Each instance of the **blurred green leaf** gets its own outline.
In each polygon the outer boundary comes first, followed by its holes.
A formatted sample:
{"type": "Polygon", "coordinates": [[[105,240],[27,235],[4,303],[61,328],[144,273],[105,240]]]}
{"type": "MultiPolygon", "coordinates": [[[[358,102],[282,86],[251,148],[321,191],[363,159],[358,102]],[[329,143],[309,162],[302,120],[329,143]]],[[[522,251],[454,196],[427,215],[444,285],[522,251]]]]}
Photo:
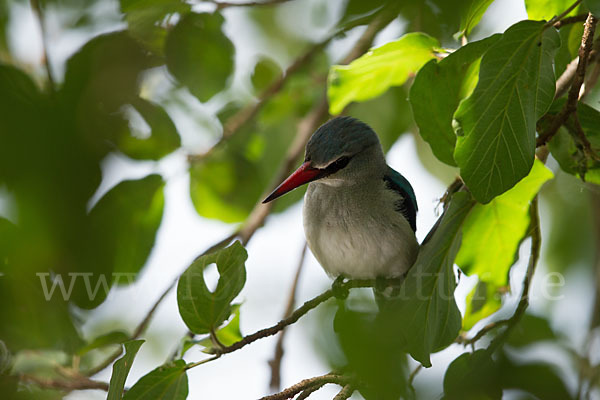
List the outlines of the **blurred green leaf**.
{"type": "Polygon", "coordinates": [[[553,177],[553,173],[540,162],[536,160],[528,176],[522,180],[510,190],[495,198],[487,205],[477,204],[466,219],[463,226],[463,238],[461,248],[456,258],[456,262],[467,275],[477,274],[481,281],[490,282],[496,287],[507,285],[509,269],[514,262],[519,245],[526,234],[530,222],[529,207],[531,201],[544,183],[553,177]]]}
{"type": "Polygon", "coordinates": [[[467,7],[462,11],[461,16],[460,29],[456,36],[468,36],[473,28],[479,23],[485,12],[494,0],[470,0],[467,7]]]}
{"type": "Polygon", "coordinates": [[[87,344],[81,348],[78,352],[79,355],[83,355],[88,352],[92,350],[100,348],[108,345],[119,344],[123,343],[129,339],[129,334],[123,331],[113,331],[97,337],[87,344]]]}
{"type": "Polygon", "coordinates": [[[180,314],[183,320],[191,331],[197,334],[208,333],[218,328],[230,315],[232,311],[231,301],[237,296],[245,284],[246,274],[244,262],[247,258],[247,252],[238,240],[228,247],[203,256],[193,262],[180,278],[177,289],[177,296],[180,314]],[[219,280],[216,288],[213,293],[207,288],[204,278],[204,271],[212,263],[216,264],[219,275],[219,280]]]}
{"type": "Polygon", "coordinates": [[[131,35],[140,41],[156,54],[162,55],[167,34],[167,30],[164,26],[164,20],[174,14],[186,15],[191,9],[190,5],[181,0],[120,0],[120,8],[128,25],[129,31],[131,35]]]}
{"type": "Polygon", "coordinates": [[[186,372],[186,364],[184,360],[177,360],[173,362],[166,364],[155,369],[138,380],[125,394],[123,400],[186,400],[188,393],[188,380],[186,372]]]}
{"type": "Polygon", "coordinates": [[[366,400],[405,398],[407,391],[407,357],[402,347],[398,345],[398,336],[393,330],[389,320],[377,318],[374,313],[352,311],[341,305],[335,314],[334,325],[336,336],[347,360],[347,364],[343,369],[358,377],[357,381],[363,384],[358,388],[366,400]]]}
{"type": "Polygon", "coordinates": [[[505,354],[496,361],[500,370],[496,378],[500,381],[503,388],[508,389],[516,389],[521,390],[534,396],[539,399],[563,399],[567,400],[573,398],[557,371],[557,366],[545,362],[517,363],[512,361],[505,354]]]}
{"type": "Polygon", "coordinates": [[[471,95],[461,102],[455,116],[458,137],[454,157],[461,170],[461,176],[477,200],[482,203],[486,203],[513,186],[529,173],[534,161],[536,122],[547,110],[552,103],[555,87],[554,71],[552,65],[553,55],[560,45],[560,39],[555,29],[544,29],[544,22],[522,21],[510,27],[494,45],[483,56],[480,67],[479,82],[471,95]]]}
{"type": "Polygon", "coordinates": [[[118,139],[123,135],[129,135],[128,125],[121,112],[123,106],[135,100],[139,95],[140,75],[144,70],[161,64],[162,60],[152,56],[134,39],[127,32],[121,31],[97,36],[93,38],[68,60],[64,84],[59,94],[64,112],[69,114],[66,123],[71,124],[82,134],[89,144],[103,151],[99,156],[103,156],[109,149],[105,142],[118,143],[118,139]],[[98,146],[97,142],[104,144],[104,148],[98,146]]]}
{"type": "Polygon", "coordinates": [[[549,233],[545,247],[545,260],[551,270],[563,273],[574,268],[583,268],[591,270],[595,267],[596,243],[592,210],[589,187],[578,179],[573,176],[558,170],[556,178],[543,188],[542,193],[545,203],[549,205],[551,214],[549,233]]]}
{"type": "Polygon", "coordinates": [[[462,99],[469,96],[477,83],[479,68],[479,62],[483,54],[499,39],[501,35],[494,35],[485,39],[467,44],[440,61],[431,60],[420,69],[410,90],[410,101],[415,121],[424,140],[428,142],[437,158],[449,165],[455,166],[454,151],[456,140],[456,135],[452,126],[453,115],[462,99]]]}
{"type": "Polygon", "coordinates": [[[251,77],[252,84],[256,93],[260,93],[272,84],[282,73],[280,66],[274,61],[267,57],[261,57],[255,65],[251,77]]]}
{"type": "MultiPolygon", "coordinates": [[[[574,2],[570,0],[525,0],[525,5],[528,16],[530,20],[549,20],[567,10],[574,2]]],[[[577,12],[577,7],[568,14],[569,15],[575,15],[577,12]]]]}
{"type": "Polygon", "coordinates": [[[451,363],[446,371],[443,384],[444,388],[444,399],[502,399],[502,389],[497,379],[496,373],[496,367],[488,351],[481,349],[471,353],[464,353],[458,357],[451,363]]]}
{"type": "Polygon", "coordinates": [[[328,78],[328,95],[331,114],[339,114],[351,101],[364,101],[378,96],[385,92],[389,87],[402,85],[410,75],[415,73],[429,60],[435,57],[435,52],[439,50],[439,42],[434,38],[422,33],[408,33],[397,40],[371,50],[348,65],[336,65],[331,67],[328,78]]]}
{"type": "Polygon", "coordinates": [[[351,104],[348,110],[348,115],[359,119],[369,124],[378,135],[384,152],[388,151],[401,135],[409,131],[413,124],[410,106],[407,100],[407,93],[405,87],[392,87],[380,96],[364,102],[351,104]]]}
{"type": "Polygon", "coordinates": [[[498,286],[490,282],[479,280],[476,285],[466,298],[466,307],[463,319],[462,329],[466,331],[470,329],[478,322],[499,310],[502,304],[500,291],[498,286]]]}
{"type": "Polygon", "coordinates": [[[585,5],[588,9],[595,17],[600,18],[600,1],[598,0],[584,0],[585,5]]]}
{"type": "Polygon", "coordinates": [[[347,0],[345,6],[344,13],[338,24],[339,27],[353,26],[367,24],[381,11],[388,2],[384,0],[374,0],[370,1],[358,0],[347,0]]]}
{"type": "Polygon", "coordinates": [[[506,343],[514,347],[523,347],[537,342],[557,340],[557,337],[550,326],[549,321],[544,318],[530,314],[525,314],[519,321],[519,322],[513,329],[507,339],[506,343]]]}
{"type": "Polygon", "coordinates": [[[90,223],[93,234],[99,238],[104,238],[106,247],[102,251],[114,273],[137,273],[144,265],[154,244],[155,238],[162,219],[164,204],[164,195],[163,190],[165,183],[159,174],[151,174],[142,179],[122,181],[106,193],[90,211],[90,223]]]}
{"type": "Polygon", "coordinates": [[[189,89],[191,93],[203,102],[208,100],[217,93],[225,89],[228,78],[232,75],[234,67],[234,47],[232,43],[222,32],[223,18],[219,13],[205,14],[191,13],[182,17],[175,27],[170,31],[167,37],[165,50],[168,69],[175,78],[189,89]]]}
{"type": "Polygon", "coordinates": [[[162,107],[143,98],[138,97],[132,100],[132,104],[144,119],[151,129],[151,135],[147,138],[140,138],[130,135],[123,135],[118,140],[118,146],[121,151],[130,157],[136,159],[148,159],[157,160],[177,149],[182,144],[176,127],[166,111],[162,107]]]}
{"type": "Polygon", "coordinates": [[[120,400],[123,396],[123,392],[127,376],[130,370],[135,357],[141,346],[144,342],[144,340],[134,340],[123,343],[125,351],[125,355],[113,363],[113,371],[111,376],[107,398],[107,400],[120,400]]]}
{"type": "Polygon", "coordinates": [[[399,321],[397,333],[403,336],[408,346],[408,350],[412,357],[427,367],[431,366],[430,354],[446,347],[453,342],[461,328],[461,316],[454,298],[454,291],[456,284],[453,270],[454,260],[460,246],[461,226],[475,203],[466,192],[459,192],[453,195],[449,208],[443,216],[440,224],[431,238],[422,246],[414,266],[410,269],[402,287],[402,296],[389,309],[392,314],[388,317],[399,321]]]}

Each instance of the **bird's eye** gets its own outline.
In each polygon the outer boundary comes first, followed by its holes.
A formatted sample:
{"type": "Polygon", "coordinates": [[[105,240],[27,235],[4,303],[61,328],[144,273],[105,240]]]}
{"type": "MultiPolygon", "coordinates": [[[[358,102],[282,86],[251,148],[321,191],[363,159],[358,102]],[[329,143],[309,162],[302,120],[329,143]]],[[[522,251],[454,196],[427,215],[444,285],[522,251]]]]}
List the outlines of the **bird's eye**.
{"type": "Polygon", "coordinates": [[[344,168],[349,163],[350,159],[350,157],[346,156],[342,156],[327,166],[326,169],[327,175],[330,175],[344,168]]]}

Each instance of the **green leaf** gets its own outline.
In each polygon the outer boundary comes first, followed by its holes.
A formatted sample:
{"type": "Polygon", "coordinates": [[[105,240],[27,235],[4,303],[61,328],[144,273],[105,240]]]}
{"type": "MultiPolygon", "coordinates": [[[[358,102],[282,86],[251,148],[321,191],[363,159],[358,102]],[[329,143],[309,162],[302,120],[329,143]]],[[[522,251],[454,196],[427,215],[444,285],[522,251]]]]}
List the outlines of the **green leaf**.
{"type": "Polygon", "coordinates": [[[254,69],[251,76],[251,81],[256,93],[260,93],[264,90],[276,80],[282,73],[280,66],[276,62],[271,59],[266,57],[261,57],[255,65],[254,69]]]}
{"type": "Polygon", "coordinates": [[[373,0],[369,1],[359,0],[348,0],[345,5],[344,14],[338,24],[339,27],[352,26],[369,23],[378,12],[383,8],[386,3],[386,0],[373,0]]]}
{"type": "Polygon", "coordinates": [[[584,0],[585,5],[588,9],[596,18],[600,18],[600,1],[598,0],[584,0]]]}
{"type": "Polygon", "coordinates": [[[90,223],[94,235],[105,240],[107,247],[102,250],[112,266],[115,273],[136,273],[143,267],[153,247],[156,235],[162,219],[164,204],[164,182],[160,175],[152,174],[141,179],[122,181],[106,193],[98,202],[90,212],[90,223]]]}
{"type": "MultiPolygon", "coordinates": [[[[228,324],[216,331],[216,336],[220,343],[225,346],[229,346],[241,340],[243,337],[240,330],[240,304],[232,305],[232,311],[233,317],[228,324]]],[[[213,344],[211,338],[207,338],[191,344],[198,344],[206,348],[205,352],[213,354],[212,348],[213,344]]],[[[184,349],[187,350],[184,345],[184,349]]]]}
{"type": "MultiPolygon", "coordinates": [[[[525,0],[525,5],[528,16],[530,20],[549,20],[565,11],[574,3],[572,0],[525,0]]],[[[577,7],[572,11],[567,15],[575,15],[577,12],[577,7]]]]}
{"type": "Polygon", "coordinates": [[[347,104],[353,101],[363,101],[379,96],[390,87],[402,85],[410,75],[415,73],[429,60],[435,57],[435,52],[439,50],[440,44],[435,38],[422,33],[408,33],[397,40],[371,50],[348,65],[336,65],[331,67],[328,77],[328,95],[331,114],[339,114],[347,104]]]}
{"type": "Polygon", "coordinates": [[[152,51],[157,54],[162,55],[167,32],[164,26],[163,21],[169,16],[175,14],[185,15],[191,10],[191,6],[180,0],[120,0],[120,4],[121,12],[125,14],[125,19],[127,22],[130,34],[141,42],[152,51]]]}
{"type": "Polygon", "coordinates": [[[553,177],[553,173],[540,162],[536,160],[532,169],[528,176],[522,180],[510,190],[494,199],[486,205],[477,204],[464,222],[462,246],[456,258],[456,262],[467,275],[477,274],[480,280],[491,283],[496,287],[508,285],[508,272],[515,259],[519,244],[523,240],[530,222],[529,211],[529,205],[544,183],[553,177]]]}
{"type": "Polygon", "coordinates": [[[460,29],[456,36],[468,36],[473,28],[479,23],[485,12],[494,0],[471,0],[467,8],[461,14],[460,29]]]}
{"type": "Polygon", "coordinates": [[[219,13],[205,14],[190,13],[182,18],[170,32],[167,37],[165,50],[168,68],[171,74],[187,87],[193,95],[203,102],[224,89],[234,67],[234,47],[232,43],[222,32],[223,18],[219,13]]]}
{"type": "Polygon", "coordinates": [[[454,298],[454,291],[456,284],[453,269],[454,259],[460,245],[460,228],[475,202],[464,192],[459,192],[453,196],[449,207],[443,216],[439,226],[431,238],[422,246],[415,264],[410,270],[403,284],[401,299],[391,309],[394,313],[392,317],[398,320],[400,327],[399,332],[405,339],[412,357],[427,367],[431,366],[430,354],[446,347],[453,342],[461,328],[461,316],[454,298]]]}
{"type": "Polygon", "coordinates": [[[125,355],[118,360],[113,365],[113,370],[109,386],[107,400],[118,400],[122,399],[125,382],[135,357],[141,346],[144,342],[144,340],[134,340],[123,343],[125,351],[125,355]]]}
{"type": "Polygon", "coordinates": [[[530,314],[525,314],[511,332],[507,339],[506,343],[514,347],[522,347],[542,341],[553,341],[557,339],[547,319],[530,314]]]}
{"type": "Polygon", "coordinates": [[[333,325],[338,343],[347,361],[344,370],[357,377],[357,381],[361,383],[358,389],[365,399],[393,399],[406,398],[407,390],[407,356],[404,349],[398,342],[399,335],[395,334],[393,316],[389,319],[381,319],[374,313],[354,311],[346,308],[347,304],[340,303],[334,319],[333,325]]]}
{"type": "Polygon", "coordinates": [[[502,389],[497,378],[497,368],[488,351],[483,349],[480,349],[472,353],[468,352],[461,355],[454,360],[448,367],[445,374],[443,383],[445,399],[502,399],[502,389]]]}
{"type": "Polygon", "coordinates": [[[478,322],[499,310],[502,304],[500,291],[498,286],[488,282],[479,280],[471,292],[467,295],[466,302],[466,307],[463,319],[462,329],[466,331],[470,329],[478,322]]]}
{"type": "Polygon", "coordinates": [[[415,121],[424,140],[428,142],[437,158],[449,165],[456,166],[453,155],[456,141],[456,135],[452,126],[453,115],[462,99],[469,96],[477,83],[480,59],[487,49],[500,39],[500,35],[494,35],[483,40],[470,43],[464,46],[440,61],[431,60],[420,69],[410,90],[410,100],[415,121]]]}
{"type": "Polygon", "coordinates": [[[194,262],[184,273],[179,280],[177,290],[177,296],[180,314],[183,320],[191,331],[197,334],[207,333],[217,328],[230,316],[232,307],[230,303],[239,294],[245,283],[246,275],[244,262],[247,258],[247,252],[238,240],[229,247],[203,256],[194,262]],[[217,269],[220,275],[216,289],[212,292],[207,288],[204,278],[204,271],[211,263],[216,263],[217,269]]]}
{"type": "Polygon", "coordinates": [[[458,137],[454,157],[460,168],[462,177],[476,199],[483,204],[512,187],[529,173],[534,161],[536,122],[546,111],[552,103],[555,89],[555,82],[552,64],[554,53],[560,45],[558,33],[552,28],[544,29],[544,22],[522,21],[510,27],[494,45],[483,56],[480,67],[479,81],[471,96],[461,102],[455,116],[458,137]]]}
{"type": "Polygon", "coordinates": [[[188,393],[188,380],[186,372],[186,364],[184,360],[178,360],[155,369],[141,378],[135,385],[128,390],[123,398],[125,400],[186,400],[188,393]]]}
{"type": "Polygon", "coordinates": [[[166,111],[159,105],[137,96],[131,103],[150,127],[151,131],[151,135],[147,138],[141,138],[130,135],[122,135],[118,140],[118,146],[121,151],[130,157],[136,159],[146,159],[157,160],[161,158],[175,150],[182,144],[176,127],[166,111]]]}
{"type": "Polygon", "coordinates": [[[129,334],[123,331],[113,331],[102,335],[100,335],[84,346],[76,353],[79,355],[83,355],[92,350],[96,349],[110,345],[123,343],[129,339],[129,334]]]}

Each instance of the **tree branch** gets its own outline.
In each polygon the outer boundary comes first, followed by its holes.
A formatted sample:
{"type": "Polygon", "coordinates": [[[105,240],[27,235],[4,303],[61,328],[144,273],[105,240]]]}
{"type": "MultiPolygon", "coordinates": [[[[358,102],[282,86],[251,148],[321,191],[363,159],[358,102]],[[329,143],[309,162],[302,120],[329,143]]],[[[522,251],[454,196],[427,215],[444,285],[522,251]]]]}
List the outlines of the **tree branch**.
{"type": "Polygon", "coordinates": [[[42,46],[42,54],[44,67],[46,72],[47,78],[48,87],[51,92],[55,92],[55,82],[53,76],[52,70],[49,59],[48,50],[48,46],[46,26],[44,17],[42,9],[39,0],[30,0],[31,6],[37,18],[41,34],[42,46]]]}
{"type": "Polygon", "coordinates": [[[20,382],[32,383],[42,388],[63,390],[69,392],[75,390],[82,390],[95,389],[107,391],[109,387],[108,383],[94,380],[88,378],[80,375],[72,377],[68,380],[61,380],[37,377],[29,374],[23,374],[19,376],[20,382]]]}
{"type": "MultiPolygon", "coordinates": [[[[269,385],[272,390],[279,390],[281,385],[281,364],[284,354],[283,343],[286,330],[284,329],[280,331],[275,348],[273,359],[268,362],[271,372],[271,377],[269,385]]],[[[290,316],[294,309],[296,294],[300,276],[304,263],[307,247],[307,243],[305,242],[302,250],[290,292],[285,310],[283,316],[284,319],[290,316]]]]}
{"type": "MultiPolygon", "coordinates": [[[[307,141],[312,133],[328,115],[328,105],[326,95],[321,102],[300,122],[295,139],[288,150],[288,154],[283,162],[277,175],[276,182],[281,181],[292,171],[297,159],[302,152],[307,141]]],[[[259,202],[255,206],[243,226],[230,235],[209,248],[195,259],[225,246],[236,238],[240,238],[244,246],[248,243],[258,228],[262,226],[274,203],[263,204],[259,202]]],[[[357,42],[343,62],[348,63],[363,54],[371,44],[376,34],[388,24],[394,18],[375,18],[357,42]]],[[[167,295],[176,285],[179,279],[179,275],[161,295],[154,304],[140,324],[138,325],[130,339],[136,339],[144,332],[158,307],[167,295]]],[[[122,348],[112,354],[99,365],[87,371],[86,375],[91,376],[110,366],[122,353],[122,348]]]]}
{"type": "Polygon", "coordinates": [[[554,118],[551,124],[546,131],[539,135],[536,142],[536,146],[541,146],[545,144],[555,135],[558,130],[572,113],[576,112],[578,103],[581,85],[583,84],[589,56],[593,46],[593,39],[597,20],[590,12],[585,22],[581,45],[579,51],[579,58],[573,81],[568,94],[568,98],[564,107],[554,118]]]}
{"type": "Polygon", "coordinates": [[[294,385],[278,393],[271,395],[262,397],[260,400],[283,400],[291,398],[301,392],[317,387],[317,389],[328,383],[334,383],[344,387],[350,384],[350,378],[343,375],[333,373],[329,373],[321,376],[305,379],[294,385]]]}
{"type": "Polygon", "coordinates": [[[284,3],[291,1],[292,0],[271,0],[265,1],[259,2],[261,1],[240,2],[238,3],[234,2],[230,2],[222,1],[224,2],[213,0],[203,0],[203,2],[214,4],[217,6],[216,10],[218,11],[225,8],[234,7],[245,7],[268,6],[272,6],[284,3]]]}
{"type": "Polygon", "coordinates": [[[567,25],[573,24],[579,22],[584,22],[587,18],[587,14],[580,14],[578,15],[564,18],[554,23],[553,26],[554,28],[559,29],[567,25]]]}

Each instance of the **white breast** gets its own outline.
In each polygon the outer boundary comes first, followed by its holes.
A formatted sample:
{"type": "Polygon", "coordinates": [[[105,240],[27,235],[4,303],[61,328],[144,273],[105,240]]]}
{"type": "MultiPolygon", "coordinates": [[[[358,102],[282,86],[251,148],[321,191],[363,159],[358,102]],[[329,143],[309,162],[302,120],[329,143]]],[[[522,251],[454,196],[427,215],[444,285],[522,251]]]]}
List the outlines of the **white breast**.
{"type": "Polygon", "coordinates": [[[334,277],[341,275],[358,279],[372,279],[378,277],[398,277],[408,270],[415,260],[418,252],[418,244],[409,223],[394,208],[394,203],[397,199],[396,194],[384,188],[383,180],[380,187],[366,188],[333,187],[320,183],[311,183],[306,194],[303,213],[305,232],[309,246],[317,259],[328,274],[334,277]]]}

